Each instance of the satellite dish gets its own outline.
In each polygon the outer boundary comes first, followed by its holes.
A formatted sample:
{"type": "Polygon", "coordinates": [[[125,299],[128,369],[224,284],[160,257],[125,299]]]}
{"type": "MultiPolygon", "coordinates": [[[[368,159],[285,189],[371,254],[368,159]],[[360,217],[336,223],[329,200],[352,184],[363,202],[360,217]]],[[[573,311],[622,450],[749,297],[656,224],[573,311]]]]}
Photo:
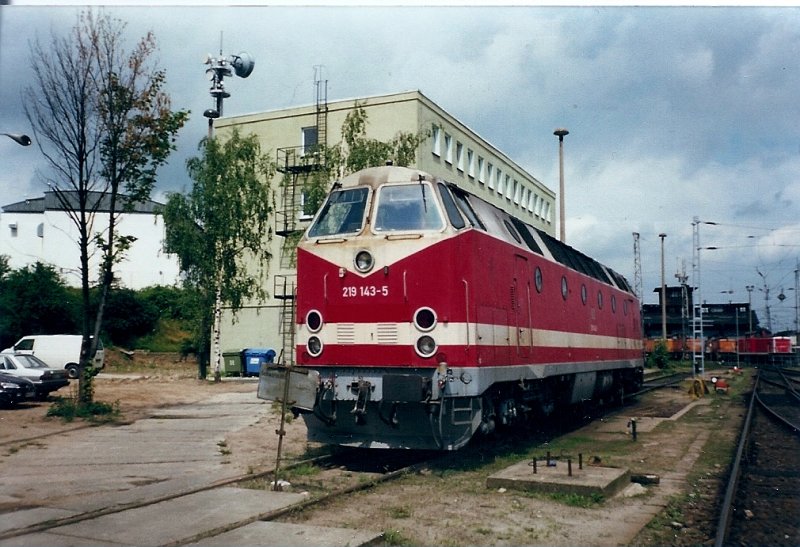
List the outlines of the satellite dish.
{"type": "Polygon", "coordinates": [[[238,55],[232,55],[230,61],[235,71],[236,75],[243,78],[247,78],[252,73],[254,66],[254,60],[247,52],[242,52],[238,55]]]}

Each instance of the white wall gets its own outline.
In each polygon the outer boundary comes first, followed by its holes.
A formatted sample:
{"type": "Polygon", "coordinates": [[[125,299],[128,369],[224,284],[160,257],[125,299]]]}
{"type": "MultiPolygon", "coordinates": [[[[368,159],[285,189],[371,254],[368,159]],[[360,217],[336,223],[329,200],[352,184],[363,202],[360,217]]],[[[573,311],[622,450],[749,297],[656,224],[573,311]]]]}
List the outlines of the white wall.
{"type": "MultiPolygon", "coordinates": [[[[78,231],[65,212],[47,210],[43,213],[0,213],[0,254],[9,255],[11,269],[17,269],[40,262],[54,266],[68,285],[76,287],[80,285],[80,251],[78,245],[78,231]]],[[[149,213],[122,214],[118,227],[118,234],[135,236],[137,240],[132,245],[123,261],[115,266],[115,274],[121,285],[131,289],[138,289],[152,285],[172,285],[179,281],[179,270],[177,256],[166,254],[162,249],[165,234],[162,216],[149,213]]],[[[108,222],[108,214],[98,213],[95,218],[93,233],[106,233],[108,222]]],[[[97,280],[99,270],[100,252],[94,252],[90,259],[90,278],[93,282],[97,280]]]]}

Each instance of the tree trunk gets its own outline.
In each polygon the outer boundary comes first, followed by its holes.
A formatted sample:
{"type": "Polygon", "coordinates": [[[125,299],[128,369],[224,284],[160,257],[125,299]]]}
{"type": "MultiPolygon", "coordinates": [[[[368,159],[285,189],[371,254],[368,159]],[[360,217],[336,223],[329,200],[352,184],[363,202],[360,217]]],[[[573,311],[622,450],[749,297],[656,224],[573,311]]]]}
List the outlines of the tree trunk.
{"type": "Polygon", "coordinates": [[[213,342],[214,364],[214,379],[215,383],[221,381],[221,359],[220,340],[221,318],[221,312],[222,302],[220,280],[218,280],[215,296],[214,311],[213,342]]]}

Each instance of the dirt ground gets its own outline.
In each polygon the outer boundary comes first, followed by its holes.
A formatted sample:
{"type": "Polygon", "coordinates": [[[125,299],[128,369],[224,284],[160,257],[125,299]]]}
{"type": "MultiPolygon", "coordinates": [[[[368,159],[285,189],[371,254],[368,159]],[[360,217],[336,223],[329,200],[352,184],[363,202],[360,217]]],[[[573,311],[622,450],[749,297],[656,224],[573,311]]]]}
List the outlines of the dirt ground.
{"type": "MultiPolygon", "coordinates": [[[[486,469],[462,470],[434,469],[358,495],[353,499],[298,516],[297,520],[320,525],[368,529],[387,533],[387,544],[466,545],[618,545],[628,543],[640,545],[692,545],[708,543],[708,533],[727,458],[742,411],[734,397],[722,399],[710,394],[709,400],[695,406],[680,420],[666,421],[648,431],[644,423],[669,417],[694,400],[683,390],[665,390],[652,396],[636,411],[643,428],[637,443],[632,443],[625,425],[625,410],[615,420],[598,420],[570,434],[572,447],[586,446],[587,459],[597,454],[607,466],[628,466],[632,472],[677,477],[670,485],[643,488],[636,497],[617,496],[598,505],[579,507],[538,495],[489,490],[485,487],[486,469]],[[636,537],[641,507],[672,501],[670,506],[636,537]]],[[[95,382],[96,401],[118,402],[123,422],[131,422],[171,405],[198,402],[215,394],[232,391],[256,393],[257,382],[238,379],[215,383],[197,379],[196,364],[179,361],[174,355],[135,355],[133,361],[117,356],[95,382]]],[[[274,467],[280,421],[277,409],[249,428],[231,433],[226,439],[231,464],[246,472],[268,471],[274,467]]],[[[71,423],[45,416],[50,403],[30,402],[20,408],[0,410],[0,447],[74,428],[91,426],[79,420],[71,423]]],[[[284,456],[300,458],[315,446],[307,444],[302,419],[285,424],[284,456]]],[[[54,395],[68,395],[70,385],[54,395]]]]}

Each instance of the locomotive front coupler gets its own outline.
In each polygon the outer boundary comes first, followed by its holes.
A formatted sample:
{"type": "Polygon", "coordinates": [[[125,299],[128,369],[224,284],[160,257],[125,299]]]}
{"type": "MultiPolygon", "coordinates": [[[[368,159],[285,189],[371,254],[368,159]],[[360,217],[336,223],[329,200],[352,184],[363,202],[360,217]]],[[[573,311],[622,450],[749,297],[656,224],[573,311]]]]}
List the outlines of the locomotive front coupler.
{"type": "Polygon", "coordinates": [[[360,379],[358,381],[354,381],[350,386],[351,391],[355,391],[357,395],[356,401],[353,410],[350,412],[355,416],[355,420],[358,425],[364,425],[366,421],[367,405],[370,400],[371,393],[374,388],[370,382],[366,380],[360,379]]]}

